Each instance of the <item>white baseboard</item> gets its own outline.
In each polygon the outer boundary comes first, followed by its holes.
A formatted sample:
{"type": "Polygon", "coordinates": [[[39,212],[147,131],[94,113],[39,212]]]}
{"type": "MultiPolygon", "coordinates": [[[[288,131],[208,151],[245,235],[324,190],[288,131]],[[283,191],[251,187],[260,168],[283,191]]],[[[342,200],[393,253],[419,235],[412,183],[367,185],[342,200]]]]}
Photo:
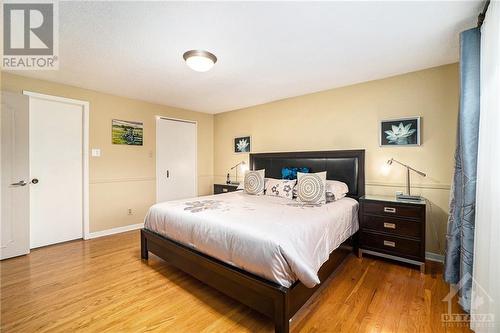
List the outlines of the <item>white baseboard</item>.
{"type": "Polygon", "coordinates": [[[106,236],[125,232],[139,229],[143,228],[144,224],[145,223],[138,223],[140,224],[136,224],[119,227],[90,233],[86,235],[85,239],[91,239],[106,236]]]}
{"type": "Polygon", "coordinates": [[[426,252],[425,255],[426,259],[430,261],[441,262],[439,263],[444,263],[444,255],[434,253],[430,252],[426,252]]]}

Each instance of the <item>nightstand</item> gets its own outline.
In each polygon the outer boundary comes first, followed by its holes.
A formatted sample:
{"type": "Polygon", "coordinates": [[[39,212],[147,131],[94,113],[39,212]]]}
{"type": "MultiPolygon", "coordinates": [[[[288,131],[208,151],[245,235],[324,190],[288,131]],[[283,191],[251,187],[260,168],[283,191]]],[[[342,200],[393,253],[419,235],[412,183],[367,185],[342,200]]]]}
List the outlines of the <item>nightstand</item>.
{"type": "Polygon", "coordinates": [[[236,191],[238,186],[239,185],[233,184],[214,184],[214,194],[219,194],[236,191]]]}
{"type": "Polygon", "coordinates": [[[426,218],[426,204],[425,200],[416,201],[398,200],[394,197],[371,195],[365,195],[359,199],[360,205],[360,224],[358,256],[361,258],[363,253],[379,256],[412,264],[419,265],[421,273],[425,273],[425,240],[426,218]]]}

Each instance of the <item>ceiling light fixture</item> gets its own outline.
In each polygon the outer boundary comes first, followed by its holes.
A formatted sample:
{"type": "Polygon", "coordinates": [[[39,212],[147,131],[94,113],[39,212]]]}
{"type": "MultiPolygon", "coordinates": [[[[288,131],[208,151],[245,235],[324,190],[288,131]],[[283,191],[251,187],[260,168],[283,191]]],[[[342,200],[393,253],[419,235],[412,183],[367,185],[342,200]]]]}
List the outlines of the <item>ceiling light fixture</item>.
{"type": "Polygon", "coordinates": [[[217,59],[215,55],[207,51],[203,50],[191,50],[184,53],[183,57],[189,67],[193,70],[199,72],[205,72],[211,69],[217,61],[217,59]]]}

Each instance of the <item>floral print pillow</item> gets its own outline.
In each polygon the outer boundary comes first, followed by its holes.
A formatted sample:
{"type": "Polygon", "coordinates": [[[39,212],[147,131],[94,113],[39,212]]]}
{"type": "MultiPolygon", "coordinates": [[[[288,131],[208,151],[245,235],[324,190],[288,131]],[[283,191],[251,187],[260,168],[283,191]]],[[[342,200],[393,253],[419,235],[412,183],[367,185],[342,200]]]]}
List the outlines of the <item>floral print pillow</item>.
{"type": "Polygon", "coordinates": [[[286,180],[267,178],[265,185],[266,188],[265,195],[282,197],[284,198],[293,199],[293,191],[296,184],[296,180],[286,180]]]}

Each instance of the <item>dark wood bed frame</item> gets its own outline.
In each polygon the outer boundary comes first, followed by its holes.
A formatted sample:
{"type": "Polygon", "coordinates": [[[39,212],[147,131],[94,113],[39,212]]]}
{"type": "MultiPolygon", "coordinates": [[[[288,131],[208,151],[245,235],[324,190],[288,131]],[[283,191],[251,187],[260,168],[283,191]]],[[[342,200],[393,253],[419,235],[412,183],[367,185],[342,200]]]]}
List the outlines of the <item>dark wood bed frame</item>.
{"type": "MultiPolygon", "coordinates": [[[[287,288],[209,256],[184,245],[148,230],[141,229],[141,258],[147,260],[149,251],[160,257],[172,265],[189,274],[210,286],[269,317],[275,321],[275,332],[289,332],[289,321],[322,284],[318,285],[313,288],[308,288],[299,281],[295,282],[291,287],[287,288]]],[[[364,195],[365,188],[364,169],[364,149],[343,151],[297,152],[250,154],[250,167],[255,170],[266,167],[266,177],[280,178],[278,173],[283,165],[302,167],[309,167],[312,172],[327,171],[327,178],[346,182],[350,189],[348,196],[358,199],[364,195]]],[[[328,261],[323,264],[318,273],[321,284],[327,279],[352,251],[355,246],[356,235],[331,253],[328,261]]]]}

